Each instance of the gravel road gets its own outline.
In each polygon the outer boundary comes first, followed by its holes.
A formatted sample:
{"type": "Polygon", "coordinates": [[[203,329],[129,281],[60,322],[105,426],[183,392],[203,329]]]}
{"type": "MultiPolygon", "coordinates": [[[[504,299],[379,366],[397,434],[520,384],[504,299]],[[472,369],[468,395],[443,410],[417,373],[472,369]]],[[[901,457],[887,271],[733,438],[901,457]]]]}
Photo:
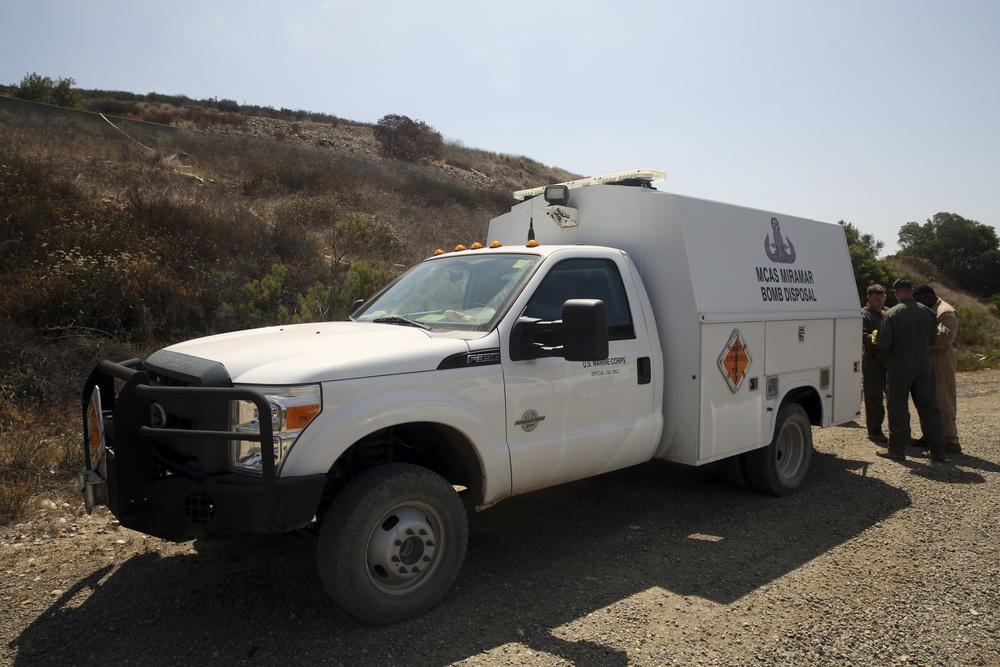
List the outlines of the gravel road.
{"type": "Polygon", "coordinates": [[[1000,370],[959,374],[959,430],[966,452],[945,465],[914,457],[903,464],[879,459],[858,424],[814,431],[816,454],[807,487],[788,499],[766,497],[725,486],[711,470],[657,462],[509,500],[470,518],[469,554],[455,589],[431,612],[388,628],[367,626],[347,616],[328,601],[316,573],[312,537],[305,534],[204,540],[174,544],[122,529],[103,508],[87,517],[73,491],[39,500],[29,522],[0,529],[0,665],[286,665],[597,665],[1000,665],[1000,503],[1000,370]]]}

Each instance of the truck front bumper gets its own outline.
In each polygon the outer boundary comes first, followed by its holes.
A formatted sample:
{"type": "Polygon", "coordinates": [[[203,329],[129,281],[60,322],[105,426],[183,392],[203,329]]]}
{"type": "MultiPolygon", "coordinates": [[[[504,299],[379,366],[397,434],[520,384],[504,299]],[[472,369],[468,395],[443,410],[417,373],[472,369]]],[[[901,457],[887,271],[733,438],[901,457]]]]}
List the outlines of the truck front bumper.
{"type": "MultiPolygon", "coordinates": [[[[267,399],[256,390],[235,387],[165,386],[152,385],[140,361],[134,360],[117,364],[106,361],[97,366],[84,388],[83,401],[86,470],[79,475],[88,510],[95,504],[106,504],[124,527],[166,539],[181,541],[215,534],[284,532],[300,528],[313,521],[326,481],[326,474],[281,478],[275,474],[273,455],[273,439],[269,420],[262,420],[260,434],[252,436],[220,429],[200,430],[196,428],[155,428],[150,425],[150,406],[156,401],[192,401],[201,406],[214,404],[227,411],[231,400],[248,400],[256,403],[261,414],[269,414],[267,399]],[[233,440],[259,439],[263,463],[261,476],[216,470],[192,475],[170,462],[171,447],[183,447],[187,452],[228,447],[233,440]],[[125,383],[115,393],[115,378],[125,383]]],[[[218,461],[218,449],[212,453],[218,461]]]]}
{"type": "MultiPolygon", "coordinates": [[[[265,487],[257,480],[233,473],[209,477],[201,482],[177,477],[145,481],[142,504],[120,503],[121,490],[115,482],[115,468],[113,463],[108,466],[107,503],[123,526],[147,534],[175,541],[182,541],[216,534],[286,532],[306,526],[313,520],[326,481],[323,475],[278,479],[265,487]]],[[[96,480],[90,475],[92,488],[96,480]]]]}

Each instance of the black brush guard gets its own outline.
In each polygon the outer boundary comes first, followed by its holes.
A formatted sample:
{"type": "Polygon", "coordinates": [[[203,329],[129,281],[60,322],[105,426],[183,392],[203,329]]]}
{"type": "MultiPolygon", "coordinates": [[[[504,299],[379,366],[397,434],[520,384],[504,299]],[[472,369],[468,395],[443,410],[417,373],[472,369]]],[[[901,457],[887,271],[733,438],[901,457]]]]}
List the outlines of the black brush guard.
{"type": "Polygon", "coordinates": [[[157,537],[178,541],[215,534],[284,532],[301,528],[313,520],[327,478],[324,474],[284,478],[276,476],[271,420],[261,419],[259,434],[230,431],[175,428],[155,428],[150,425],[150,407],[154,400],[216,402],[228,416],[230,403],[239,399],[253,402],[262,416],[270,414],[270,404],[262,393],[250,388],[154,385],[139,359],[116,363],[103,360],[90,375],[83,392],[85,472],[81,473],[81,488],[88,497],[88,509],[91,504],[106,504],[123,526],[157,537]],[[192,477],[169,470],[156,460],[157,447],[169,448],[171,443],[187,442],[199,448],[228,447],[233,440],[256,440],[261,448],[262,472],[260,476],[228,471],[192,477]],[[102,480],[91,463],[87,413],[94,386],[99,388],[106,445],[106,480],[102,480]],[[115,395],[115,378],[124,382],[120,391],[115,395]]]}

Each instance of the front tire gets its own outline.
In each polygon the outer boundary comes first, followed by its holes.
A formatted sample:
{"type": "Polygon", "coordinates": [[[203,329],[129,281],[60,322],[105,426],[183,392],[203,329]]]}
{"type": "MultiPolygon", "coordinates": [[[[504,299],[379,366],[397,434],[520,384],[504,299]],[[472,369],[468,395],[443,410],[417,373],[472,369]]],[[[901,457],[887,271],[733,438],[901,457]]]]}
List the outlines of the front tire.
{"type": "Polygon", "coordinates": [[[372,624],[390,624],[424,612],[438,602],[453,585],[464,558],[468,537],[468,522],[464,507],[458,495],[445,479],[428,469],[409,464],[392,463],[367,470],[350,483],[332,502],[321,525],[317,549],[319,572],[325,588],[337,604],[353,616],[372,624]]]}
{"type": "Polygon", "coordinates": [[[779,410],[773,439],[768,446],[744,454],[747,477],[752,487],[758,492],[778,496],[784,496],[793,493],[804,483],[810,467],[813,451],[811,426],[807,413],[798,403],[785,403],[779,410]]]}

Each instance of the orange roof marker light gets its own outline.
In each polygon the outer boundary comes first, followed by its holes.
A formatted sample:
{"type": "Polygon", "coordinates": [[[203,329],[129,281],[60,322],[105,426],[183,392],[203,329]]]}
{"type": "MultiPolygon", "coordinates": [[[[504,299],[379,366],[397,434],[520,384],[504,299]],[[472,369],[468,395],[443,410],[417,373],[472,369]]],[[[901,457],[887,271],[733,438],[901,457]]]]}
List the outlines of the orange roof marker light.
{"type": "Polygon", "coordinates": [[[492,249],[503,247],[501,242],[494,240],[495,241],[491,242],[489,247],[492,249]]]}
{"type": "Polygon", "coordinates": [[[528,241],[527,240],[526,247],[533,248],[538,246],[540,244],[534,239],[532,239],[528,241]]]}
{"type": "Polygon", "coordinates": [[[439,248],[434,251],[433,256],[437,256],[442,254],[446,254],[444,250],[439,248]]]}
{"type": "Polygon", "coordinates": [[[466,246],[462,245],[463,244],[459,244],[453,249],[457,252],[463,251],[467,250],[466,246]]]}
{"type": "Polygon", "coordinates": [[[469,247],[473,250],[481,249],[484,247],[481,243],[477,242],[475,242],[469,247]]]}

